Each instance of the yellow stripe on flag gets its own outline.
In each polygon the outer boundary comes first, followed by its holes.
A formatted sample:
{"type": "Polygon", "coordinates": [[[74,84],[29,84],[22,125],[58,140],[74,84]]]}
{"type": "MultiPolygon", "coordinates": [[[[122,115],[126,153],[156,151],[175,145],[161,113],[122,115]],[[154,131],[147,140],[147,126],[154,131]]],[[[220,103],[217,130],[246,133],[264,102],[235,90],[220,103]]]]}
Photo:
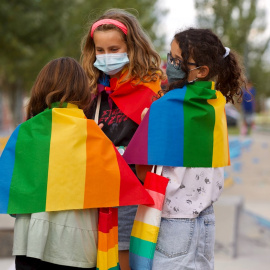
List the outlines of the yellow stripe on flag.
{"type": "Polygon", "coordinates": [[[77,108],[78,110],[78,106],[71,103],[67,103],[67,108],[77,108]]]}
{"type": "Polygon", "coordinates": [[[213,80],[211,83],[211,90],[215,90],[215,82],[213,80]]]}
{"type": "Polygon", "coordinates": [[[50,149],[50,153],[48,179],[47,194],[46,209],[47,211],[61,209],[82,209],[84,201],[85,178],[86,170],[86,150],[87,124],[82,110],[63,108],[59,109],[55,108],[52,111],[52,131],[50,149]]]}
{"type": "Polygon", "coordinates": [[[213,156],[212,158],[213,162],[212,166],[215,167],[223,167],[224,165],[223,161],[225,160],[225,166],[229,163],[228,148],[228,143],[227,124],[226,115],[224,109],[225,103],[226,105],[226,100],[225,98],[220,91],[216,91],[216,95],[217,97],[216,99],[208,100],[208,103],[214,107],[215,111],[215,119],[222,119],[219,121],[215,121],[214,134],[213,152],[213,156]]]}
{"type": "Polygon", "coordinates": [[[131,236],[144,240],[151,242],[156,243],[158,235],[159,229],[159,227],[151,225],[135,220],[134,223],[132,231],[131,236]]]}
{"type": "Polygon", "coordinates": [[[108,252],[98,251],[97,266],[98,269],[101,270],[107,270],[111,268],[116,267],[118,262],[118,245],[115,246],[115,247],[108,250],[108,252]]]}

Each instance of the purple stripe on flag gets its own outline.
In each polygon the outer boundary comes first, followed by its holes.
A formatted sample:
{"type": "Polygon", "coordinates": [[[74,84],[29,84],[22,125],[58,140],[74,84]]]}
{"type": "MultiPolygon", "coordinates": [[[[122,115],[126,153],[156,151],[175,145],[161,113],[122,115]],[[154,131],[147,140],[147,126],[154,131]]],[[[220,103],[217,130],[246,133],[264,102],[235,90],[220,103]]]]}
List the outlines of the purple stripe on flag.
{"type": "Polygon", "coordinates": [[[148,110],[148,111],[140,125],[137,130],[133,138],[130,142],[128,146],[133,151],[126,151],[123,156],[127,163],[130,164],[134,164],[147,165],[148,163],[148,140],[144,138],[148,138],[148,132],[149,114],[150,110],[148,110]],[[135,136],[137,132],[141,135],[139,136],[135,136]]]}

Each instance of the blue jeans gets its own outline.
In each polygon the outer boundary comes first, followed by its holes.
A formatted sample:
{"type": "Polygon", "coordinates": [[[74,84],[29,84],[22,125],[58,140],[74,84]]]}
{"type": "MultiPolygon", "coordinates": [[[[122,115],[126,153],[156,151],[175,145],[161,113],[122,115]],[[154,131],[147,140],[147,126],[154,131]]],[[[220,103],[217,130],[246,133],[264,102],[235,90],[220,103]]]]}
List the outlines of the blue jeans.
{"type": "Polygon", "coordinates": [[[119,251],[125,250],[129,250],[130,242],[130,237],[137,209],[137,206],[120,206],[122,207],[118,207],[118,247],[119,251]]]}
{"type": "Polygon", "coordinates": [[[199,217],[192,219],[180,218],[178,219],[174,218],[172,219],[162,218],[160,229],[153,262],[153,270],[194,270],[192,269],[201,270],[210,270],[214,269],[214,255],[215,233],[215,217],[212,205],[200,213],[199,217]]]}

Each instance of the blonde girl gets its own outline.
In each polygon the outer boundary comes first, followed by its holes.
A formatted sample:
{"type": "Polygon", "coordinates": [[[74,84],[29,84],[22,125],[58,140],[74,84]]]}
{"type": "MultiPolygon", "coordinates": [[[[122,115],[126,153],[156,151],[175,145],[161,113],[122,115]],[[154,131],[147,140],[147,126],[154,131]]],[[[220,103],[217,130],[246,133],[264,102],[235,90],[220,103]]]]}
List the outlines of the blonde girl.
{"type": "MultiPolygon", "coordinates": [[[[154,49],[149,39],[143,30],[135,16],[123,10],[117,9],[110,9],[90,25],[88,32],[83,40],[81,57],[82,65],[89,79],[89,85],[91,93],[95,96],[90,109],[86,113],[88,118],[97,118],[99,123],[103,125],[103,130],[122,154],[132,137],[141,121],[141,115],[143,110],[151,105],[152,102],[158,98],[158,93],[160,89],[160,82],[163,76],[160,66],[160,58],[158,54],[154,49]]],[[[119,209],[119,261],[122,270],[129,269],[128,257],[129,251],[129,240],[132,226],[136,211],[136,207],[124,207],[119,209]]],[[[135,168],[130,165],[135,173],[135,168]]]]}

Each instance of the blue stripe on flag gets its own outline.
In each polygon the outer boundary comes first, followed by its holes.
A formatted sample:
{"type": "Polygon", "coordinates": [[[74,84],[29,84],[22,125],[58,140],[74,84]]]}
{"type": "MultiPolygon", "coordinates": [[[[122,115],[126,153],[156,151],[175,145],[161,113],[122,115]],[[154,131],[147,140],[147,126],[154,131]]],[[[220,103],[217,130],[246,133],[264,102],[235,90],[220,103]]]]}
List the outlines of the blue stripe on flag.
{"type": "Polygon", "coordinates": [[[129,261],[131,269],[132,270],[148,270],[152,269],[153,261],[154,260],[144,257],[142,257],[136,254],[130,252],[129,257],[129,261]]]}
{"type": "Polygon", "coordinates": [[[153,103],[150,109],[148,133],[148,164],[171,166],[183,166],[184,140],[184,112],[183,103],[187,89],[186,86],[181,89],[175,89],[166,94],[161,98],[153,103]],[[166,121],[167,125],[163,125],[166,121]],[[162,113],[166,111],[166,114],[162,113]],[[160,123],[164,123],[161,126],[160,123]],[[166,117],[166,119],[162,118],[166,117]]]}
{"type": "Polygon", "coordinates": [[[9,196],[10,188],[13,172],[15,161],[15,155],[16,143],[20,127],[20,125],[19,125],[12,134],[8,141],[4,150],[0,158],[0,213],[7,213],[9,200],[9,196]]]}

